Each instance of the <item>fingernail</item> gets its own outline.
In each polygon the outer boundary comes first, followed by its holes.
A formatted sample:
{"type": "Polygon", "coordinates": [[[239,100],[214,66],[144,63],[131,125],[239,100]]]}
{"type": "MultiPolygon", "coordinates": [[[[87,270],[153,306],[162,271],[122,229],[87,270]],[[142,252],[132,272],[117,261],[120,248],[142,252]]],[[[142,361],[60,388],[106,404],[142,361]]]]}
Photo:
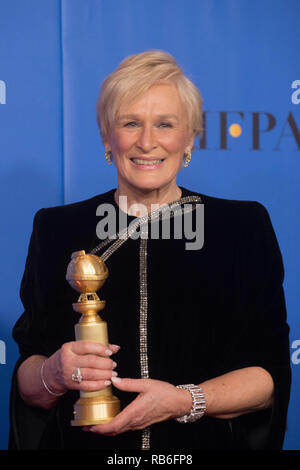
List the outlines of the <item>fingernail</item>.
{"type": "Polygon", "coordinates": [[[120,346],[115,344],[113,345],[112,346],[118,349],[120,349],[120,346]]]}
{"type": "Polygon", "coordinates": [[[110,350],[108,348],[105,352],[105,354],[109,356],[113,354],[114,353],[110,350]]]}
{"type": "Polygon", "coordinates": [[[121,379],[118,377],[113,377],[111,378],[112,382],[117,383],[121,382],[121,379]]]}
{"type": "Polygon", "coordinates": [[[112,377],[115,377],[119,374],[115,371],[112,372],[112,377]]]}
{"type": "Polygon", "coordinates": [[[104,385],[108,386],[109,384],[110,386],[111,382],[110,380],[106,380],[104,383],[104,385]]]}
{"type": "Polygon", "coordinates": [[[117,364],[116,362],[113,362],[113,366],[114,368],[118,365],[117,364]]]}

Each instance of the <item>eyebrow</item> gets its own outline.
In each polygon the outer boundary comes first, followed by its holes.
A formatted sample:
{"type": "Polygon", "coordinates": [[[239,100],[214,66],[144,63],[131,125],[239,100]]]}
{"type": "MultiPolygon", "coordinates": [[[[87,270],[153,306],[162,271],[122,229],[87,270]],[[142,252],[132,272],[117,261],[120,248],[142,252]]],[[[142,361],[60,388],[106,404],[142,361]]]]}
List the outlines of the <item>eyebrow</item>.
{"type": "MultiPolygon", "coordinates": [[[[140,118],[140,116],[135,114],[123,114],[118,117],[117,121],[129,119],[134,120],[139,120],[140,118]]],[[[173,119],[177,121],[179,121],[178,117],[174,114],[161,114],[163,115],[158,115],[157,118],[161,120],[169,119],[173,119]]]]}

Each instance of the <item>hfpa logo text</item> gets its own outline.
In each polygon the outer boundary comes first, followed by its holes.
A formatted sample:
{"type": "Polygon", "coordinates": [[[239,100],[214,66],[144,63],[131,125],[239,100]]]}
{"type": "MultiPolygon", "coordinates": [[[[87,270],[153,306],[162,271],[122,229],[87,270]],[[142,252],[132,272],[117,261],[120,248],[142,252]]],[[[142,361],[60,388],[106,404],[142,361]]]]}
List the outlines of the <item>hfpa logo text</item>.
{"type": "Polygon", "coordinates": [[[2,80],[0,80],[0,104],[6,104],[6,83],[2,80]]]}
{"type": "MultiPolygon", "coordinates": [[[[300,125],[297,121],[294,112],[288,112],[286,116],[281,116],[278,118],[269,112],[263,111],[251,111],[247,112],[239,111],[205,111],[203,114],[203,132],[200,141],[200,150],[232,150],[234,142],[232,138],[236,139],[242,136],[244,145],[250,150],[280,150],[288,145],[293,150],[300,150],[300,125]]],[[[300,123],[300,118],[297,119],[300,123]]]]}

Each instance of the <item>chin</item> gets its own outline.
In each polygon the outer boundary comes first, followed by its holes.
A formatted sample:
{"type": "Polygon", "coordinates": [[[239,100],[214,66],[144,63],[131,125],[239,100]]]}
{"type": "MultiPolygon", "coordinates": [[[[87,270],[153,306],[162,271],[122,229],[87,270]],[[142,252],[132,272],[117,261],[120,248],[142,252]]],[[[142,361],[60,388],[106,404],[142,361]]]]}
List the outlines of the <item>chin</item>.
{"type": "Polygon", "coordinates": [[[172,183],[172,181],[159,179],[161,178],[154,177],[154,178],[143,179],[141,178],[137,181],[133,181],[133,186],[138,189],[138,190],[147,192],[162,189],[168,186],[172,183]]]}
{"type": "Polygon", "coordinates": [[[143,184],[135,185],[136,188],[140,191],[145,192],[149,192],[161,189],[166,186],[166,184],[150,183],[148,184],[143,184]]]}
{"type": "Polygon", "coordinates": [[[149,193],[156,190],[158,190],[161,188],[158,186],[139,186],[137,187],[136,185],[136,189],[141,192],[145,193],[149,193]]]}

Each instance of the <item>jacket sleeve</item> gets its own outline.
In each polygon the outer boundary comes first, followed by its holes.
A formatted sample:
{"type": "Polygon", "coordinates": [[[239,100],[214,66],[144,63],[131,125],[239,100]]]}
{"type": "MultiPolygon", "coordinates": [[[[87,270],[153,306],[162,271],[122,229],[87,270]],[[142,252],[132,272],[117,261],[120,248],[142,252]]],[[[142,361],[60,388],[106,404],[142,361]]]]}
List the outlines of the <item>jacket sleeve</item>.
{"type": "Polygon", "coordinates": [[[39,253],[39,232],[40,218],[43,208],[35,214],[33,225],[33,229],[30,240],[26,262],[25,269],[21,283],[20,292],[20,297],[24,308],[24,312],[17,321],[13,329],[13,338],[18,345],[21,361],[35,354],[45,354],[43,338],[40,333],[40,328],[42,320],[39,314],[39,310],[38,306],[39,300],[39,278],[43,275],[39,268],[40,263],[38,259],[39,253]]]}
{"type": "Polygon", "coordinates": [[[283,288],[284,270],[281,254],[268,212],[260,203],[250,203],[242,218],[238,247],[238,260],[240,277],[239,282],[239,298],[238,302],[241,307],[238,333],[233,341],[226,358],[226,371],[253,366],[261,367],[268,371],[272,377],[274,384],[274,401],[272,409],[256,412],[236,418],[237,422],[246,430],[249,446],[255,448],[278,449],[282,448],[285,433],[291,381],[289,338],[289,327],[286,320],[286,308],[283,288]]]}
{"type": "Polygon", "coordinates": [[[45,427],[50,411],[44,410],[26,405],[21,398],[18,390],[17,377],[17,371],[20,365],[29,357],[36,354],[43,355],[47,355],[44,345],[41,325],[43,321],[41,317],[38,313],[38,282],[40,274],[37,261],[39,246],[38,236],[40,215],[43,209],[35,215],[33,226],[24,273],[21,284],[20,295],[24,308],[24,312],[14,326],[12,335],[18,346],[20,355],[13,372],[10,397],[10,424],[9,449],[34,449],[38,448],[40,438],[45,427]]]}

